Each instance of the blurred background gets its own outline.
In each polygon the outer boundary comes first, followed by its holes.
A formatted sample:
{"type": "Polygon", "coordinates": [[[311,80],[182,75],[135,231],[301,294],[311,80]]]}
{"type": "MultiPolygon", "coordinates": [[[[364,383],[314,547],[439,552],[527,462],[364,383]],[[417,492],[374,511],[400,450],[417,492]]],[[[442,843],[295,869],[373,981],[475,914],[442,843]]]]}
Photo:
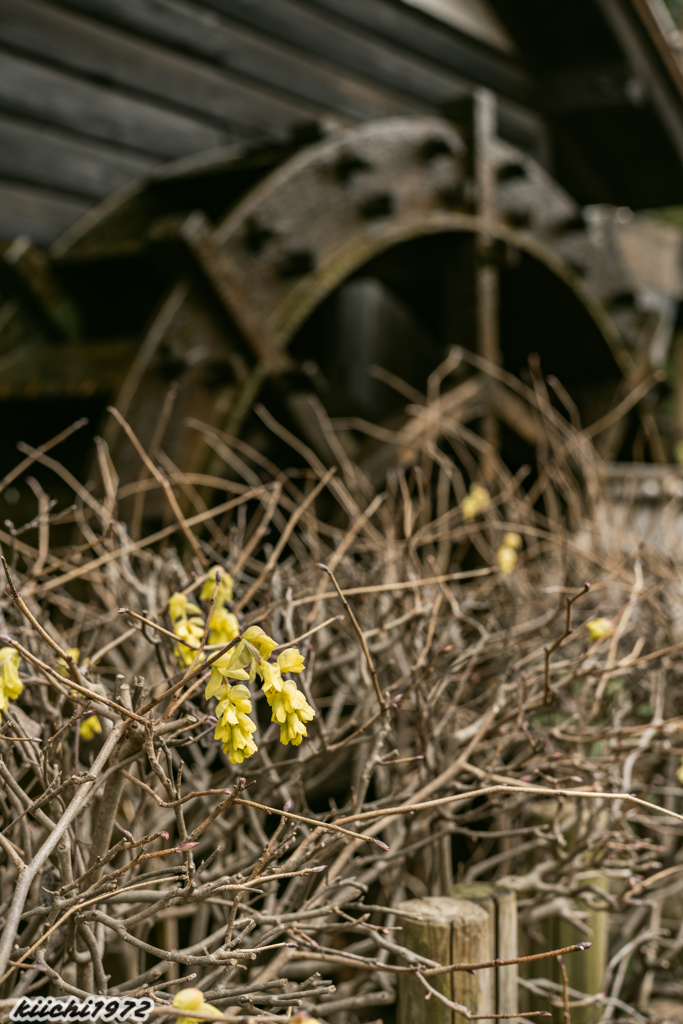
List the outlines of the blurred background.
{"type": "MultiPolygon", "coordinates": [[[[239,435],[276,463],[280,455],[253,407],[259,401],[329,464],[341,454],[371,464],[367,424],[395,424],[433,387],[435,367],[453,390],[453,415],[472,424],[514,469],[533,459],[538,436],[524,411],[478,378],[479,359],[548,390],[548,401],[584,428],[618,410],[594,436],[616,487],[630,480],[655,499],[683,457],[683,60],[680,0],[341,0],[0,0],[0,478],[16,463],[16,442],[26,452],[84,415],[89,424],[66,441],[60,458],[75,476],[86,471],[99,432],[115,450],[122,439],[104,420],[107,403],[116,402],[145,444],[182,468],[211,472],[218,438],[239,435]],[[323,428],[328,416],[335,429],[333,446],[323,428]]],[[[36,498],[18,483],[0,494],[0,518],[19,516],[36,498]]],[[[116,462],[123,479],[138,473],[134,453],[120,450],[116,462]]]]}

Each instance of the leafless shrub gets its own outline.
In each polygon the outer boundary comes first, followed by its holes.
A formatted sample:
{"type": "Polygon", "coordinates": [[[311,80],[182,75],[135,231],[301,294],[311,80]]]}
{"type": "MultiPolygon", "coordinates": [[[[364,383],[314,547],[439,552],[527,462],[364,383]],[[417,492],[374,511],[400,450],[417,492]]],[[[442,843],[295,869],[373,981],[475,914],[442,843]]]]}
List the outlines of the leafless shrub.
{"type": "MultiPolygon", "coordinates": [[[[182,473],[140,452],[143,470],[137,483],[120,486],[104,442],[98,442],[99,476],[89,488],[74,482],[74,508],[57,514],[39,485],[33,532],[2,532],[8,584],[1,608],[1,809],[0,973],[5,1001],[27,993],[152,993],[162,1015],[177,988],[193,985],[229,1019],[288,1020],[287,1008],[305,1007],[334,1022],[367,1019],[392,1003],[397,973],[417,970],[427,983],[436,966],[402,948],[399,902],[407,897],[443,894],[454,879],[500,880],[517,891],[524,929],[542,947],[547,919],[563,919],[584,930],[588,910],[606,909],[615,924],[599,1019],[630,1013],[654,992],[682,993],[680,903],[683,885],[678,734],[683,728],[678,620],[680,559],[611,529],[599,458],[588,435],[556,413],[543,389],[497,380],[523,408],[538,435],[540,464],[530,492],[459,418],[457,401],[435,381],[434,390],[399,432],[356,422],[341,426],[372,435],[374,447],[360,466],[346,456],[337,428],[321,415],[321,429],[339,456],[336,474],[262,410],[263,421],[296,451],[308,468],[284,473],[242,442],[201,428],[227,463],[225,480],[182,473]],[[296,641],[307,663],[298,685],[315,715],[300,746],[282,745],[266,699],[252,686],[257,753],[235,765],[214,738],[216,701],[203,698],[211,661],[235,650],[239,640],[210,644],[211,603],[227,573],[234,581],[234,600],[222,608],[238,617],[239,636],[256,624],[285,651],[296,641]],[[117,508],[127,499],[138,524],[144,520],[144,495],[167,501],[168,525],[152,536],[133,540],[117,508]],[[167,611],[170,597],[180,591],[202,607],[184,649],[167,611]],[[79,533],[67,550],[49,545],[55,514],[79,533]]],[[[571,990],[533,977],[524,986],[561,1007],[571,990]]],[[[46,447],[30,452],[19,469],[40,461],[65,474],[46,447]]]]}

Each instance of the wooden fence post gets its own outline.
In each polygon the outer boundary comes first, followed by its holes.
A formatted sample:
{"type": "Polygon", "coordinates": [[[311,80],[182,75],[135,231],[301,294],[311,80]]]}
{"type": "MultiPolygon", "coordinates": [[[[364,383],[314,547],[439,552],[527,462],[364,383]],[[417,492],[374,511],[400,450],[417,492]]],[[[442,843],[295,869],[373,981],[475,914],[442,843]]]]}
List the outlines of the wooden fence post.
{"type": "MultiPolygon", "coordinates": [[[[448,895],[456,898],[465,899],[475,902],[486,910],[491,919],[494,939],[494,957],[502,959],[512,959],[518,957],[518,928],[516,895],[513,891],[495,884],[474,881],[454,884],[448,890],[448,895]]],[[[494,976],[492,984],[495,995],[495,1013],[518,1013],[518,965],[510,965],[493,971],[494,976]]]]}
{"type": "MultiPolygon", "coordinates": [[[[542,935],[533,938],[521,932],[522,954],[539,952],[548,949],[559,948],[587,940],[592,943],[591,948],[583,954],[564,958],[570,988],[588,996],[595,995],[603,989],[608,959],[609,941],[609,910],[592,908],[587,900],[578,898],[576,902],[577,910],[589,913],[588,932],[577,927],[565,919],[554,915],[534,922],[534,930],[542,935]]],[[[546,995],[532,994],[525,1001],[525,1009],[552,1009],[554,1024],[564,1024],[564,1014],[560,1003],[562,978],[557,961],[553,958],[526,965],[522,974],[523,978],[552,981],[555,985],[552,1005],[546,995]]],[[[580,874],[575,884],[590,884],[599,890],[609,891],[609,880],[604,871],[590,869],[580,874]]],[[[595,1018],[595,1005],[571,1008],[572,1024],[586,1024],[595,1018]]],[[[571,996],[571,1003],[579,997],[571,996]]]]}
{"type": "MultiPolygon", "coordinates": [[[[593,942],[591,948],[586,954],[566,958],[566,966],[570,986],[582,993],[594,995],[600,992],[604,984],[608,958],[609,936],[608,932],[609,916],[607,909],[593,909],[587,901],[578,899],[577,904],[578,910],[590,913],[590,931],[588,935],[564,919],[557,919],[557,942],[560,947],[586,940],[593,942]]],[[[608,890],[609,882],[604,871],[583,872],[580,878],[583,883],[593,884],[594,888],[608,890]]],[[[590,1006],[572,1009],[572,1024],[585,1024],[594,1017],[594,1008],[590,1006]]]]}
{"type": "MultiPolygon", "coordinates": [[[[495,958],[494,931],[491,915],[482,907],[468,900],[446,897],[429,897],[402,902],[396,909],[410,913],[411,917],[401,919],[403,944],[412,951],[442,964],[486,961],[495,958]]],[[[434,996],[426,1000],[427,992],[418,979],[409,974],[399,974],[398,979],[397,1010],[397,1024],[455,1024],[463,1019],[434,996]]],[[[436,976],[430,979],[430,984],[453,1002],[465,1005],[474,1014],[494,1013],[493,968],[474,973],[458,972],[436,976]]]]}

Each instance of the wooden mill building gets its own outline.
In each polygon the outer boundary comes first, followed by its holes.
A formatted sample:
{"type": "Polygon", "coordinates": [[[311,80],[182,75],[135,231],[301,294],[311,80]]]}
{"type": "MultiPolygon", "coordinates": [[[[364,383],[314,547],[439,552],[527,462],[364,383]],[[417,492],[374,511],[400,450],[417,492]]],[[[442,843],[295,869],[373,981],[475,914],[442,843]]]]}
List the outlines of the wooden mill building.
{"type": "Polygon", "coordinates": [[[236,142],[279,138],[317,120],[349,124],[395,115],[435,113],[476,86],[486,86],[500,97],[500,132],[539,157],[578,201],[649,208],[683,200],[683,77],[672,44],[677,38],[661,0],[333,0],[0,0],[0,238],[27,232],[38,245],[49,244],[91,206],[164,163],[236,142]]]}

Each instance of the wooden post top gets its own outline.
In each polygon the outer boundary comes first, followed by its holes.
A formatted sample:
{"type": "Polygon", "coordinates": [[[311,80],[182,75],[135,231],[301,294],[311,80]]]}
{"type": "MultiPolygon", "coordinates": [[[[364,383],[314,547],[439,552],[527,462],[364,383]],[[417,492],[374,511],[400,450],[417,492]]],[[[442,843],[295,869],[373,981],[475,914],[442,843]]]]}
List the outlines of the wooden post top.
{"type": "Polygon", "coordinates": [[[399,912],[404,911],[409,912],[412,919],[419,915],[419,920],[423,922],[435,922],[449,923],[455,920],[476,922],[480,920],[487,920],[488,916],[484,910],[475,903],[470,902],[467,898],[443,897],[431,897],[417,898],[402,902],[395,908],[399,912]]]}

